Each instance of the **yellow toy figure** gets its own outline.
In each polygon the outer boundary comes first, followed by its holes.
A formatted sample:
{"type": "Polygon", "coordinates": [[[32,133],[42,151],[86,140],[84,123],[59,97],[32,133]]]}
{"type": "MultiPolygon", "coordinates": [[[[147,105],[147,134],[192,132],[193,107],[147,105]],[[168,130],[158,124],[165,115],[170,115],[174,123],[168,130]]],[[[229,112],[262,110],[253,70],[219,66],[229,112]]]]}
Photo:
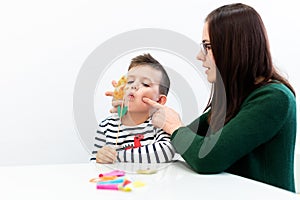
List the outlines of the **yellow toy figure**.
{"type": "Polygon", "coordinates": [[[126,76],[122,76],[115,87],[115,89],[113,95],[114,100],[123,100],[124,94],[124,89],[126,85],[127,81],[127,80],[126,76]]]}
{"type": "MultiPolygon", "coordinates": [[[[124,99],[124,95],[125,91],[124,90],[127,83],[127,78],[126,76],[122,76],[115,87],[115,89],[113,95],[113,99],[116,100],[122,100],[124,99]]],[[[118,106],[118,114],[120,118],[125,115],[128,109],[127,110],[127,106],[124,106],[124,102],[123,101],[121,106],[118,106]]]]}

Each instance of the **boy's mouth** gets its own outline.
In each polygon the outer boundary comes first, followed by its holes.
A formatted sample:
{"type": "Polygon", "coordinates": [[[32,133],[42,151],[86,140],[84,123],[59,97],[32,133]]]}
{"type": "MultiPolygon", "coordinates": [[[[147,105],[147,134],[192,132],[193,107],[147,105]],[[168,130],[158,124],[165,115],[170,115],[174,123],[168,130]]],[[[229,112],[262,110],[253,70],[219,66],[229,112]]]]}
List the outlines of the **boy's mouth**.
{"type": "Polygon", "coordinates": [[[135,97],[133,93],[130,93],[128,96],[128,100],[134,100],[135,97]]]}

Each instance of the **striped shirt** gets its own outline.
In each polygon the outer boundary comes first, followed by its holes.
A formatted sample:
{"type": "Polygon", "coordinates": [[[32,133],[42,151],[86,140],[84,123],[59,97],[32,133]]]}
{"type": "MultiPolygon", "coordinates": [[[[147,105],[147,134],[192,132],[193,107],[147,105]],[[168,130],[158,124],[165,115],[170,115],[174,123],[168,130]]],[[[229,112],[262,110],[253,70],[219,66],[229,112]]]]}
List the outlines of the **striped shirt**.
{"type": "Polygon", "coordinates": [[[122,124],[117,114],[113,114],[101,122],[98,127],[95,138],[93,154],[93,158],[90,159],[94,161],[98,150],[104,146],[107,145],[114,147],[118,154],[116,159],[120,162],[143,163],[162,163],[171,161],[175,154],[175,151],[173,147],[170,142],[170,135],[165,132],[161,129],[154,127],[151,122],[150,118],[141,124],[134,126],[127,126],[122,124]]]}

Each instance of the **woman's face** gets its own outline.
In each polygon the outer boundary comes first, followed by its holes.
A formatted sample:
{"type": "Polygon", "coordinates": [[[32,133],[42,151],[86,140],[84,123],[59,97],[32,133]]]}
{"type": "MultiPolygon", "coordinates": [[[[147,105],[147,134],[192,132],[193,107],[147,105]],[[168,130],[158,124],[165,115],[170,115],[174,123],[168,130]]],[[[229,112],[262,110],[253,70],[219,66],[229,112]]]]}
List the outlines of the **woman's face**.
{"type": "Polygon", "coordinates": [[[202,61],[203,67],[207,69],[206,70],[205,73],[207,74],[207,78],[210,83],[214,83],[216,80],[216,66],[214,58],[212,52],[211,48],[209,35],[208,30],[208,24],[207,21],[204,25],[203,29],[201,49],[197,56],[197,59],[202,61]]]}

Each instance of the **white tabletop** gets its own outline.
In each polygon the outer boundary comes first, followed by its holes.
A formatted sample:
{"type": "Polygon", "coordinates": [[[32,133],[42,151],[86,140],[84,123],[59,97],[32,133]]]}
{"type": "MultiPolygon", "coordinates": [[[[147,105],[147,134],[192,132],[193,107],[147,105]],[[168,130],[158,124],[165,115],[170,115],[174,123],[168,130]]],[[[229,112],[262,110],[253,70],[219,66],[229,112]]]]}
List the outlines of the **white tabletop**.
{"type": "Polygon", "coordinates": [[[174,162],[176,163],[160,165],[156,173],[149,175],[132,173],[135,169],[129,164],[122,169],[127,171],[126,175],[136,181],[141,181],[147,184],[143,187],[135,188],[130,192],[126,192],[109,190],[102,190],[96,189],[96,183],[89,182],[90,178],[98,177],[99,173],[109,172],[115,169],[107,166],[90,163],[86,164],[69,164],[30,166],[0,167],[0,199],[7,200],[11,199],[18,200],[25,199],[36,200],[34,199],[42,200],[47,199],[51,200],[70,199],[105,199],[130,200],[135,199],[139,200],[152,199],[174,200],[175,199],[207,199],[212,200],[217,199],[227,200],[225,199],[235,200],[260,199],[285,200],[300,199],[299,195],[265,184],[233,175],[225,173],[214,175],[199,175],[191,170],[181,161],[174,162]]]}

